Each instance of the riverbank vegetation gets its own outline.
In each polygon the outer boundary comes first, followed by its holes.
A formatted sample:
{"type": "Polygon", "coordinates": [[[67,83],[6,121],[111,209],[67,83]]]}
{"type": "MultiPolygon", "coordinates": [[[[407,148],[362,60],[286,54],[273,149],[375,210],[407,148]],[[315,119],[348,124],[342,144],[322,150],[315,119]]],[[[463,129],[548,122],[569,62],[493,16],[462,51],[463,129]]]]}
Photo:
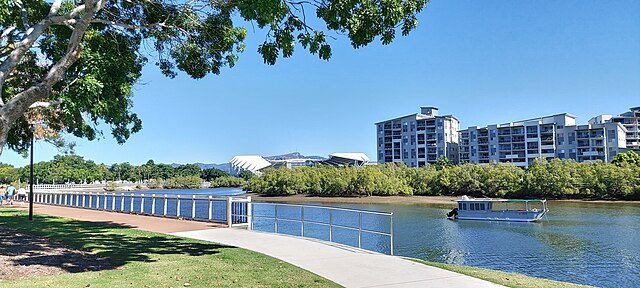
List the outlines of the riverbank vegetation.
{"type": "Polygon", "coordinates": [[[291,169],[273,169],[265,171],[262,176],[251,178],[245,189],[253,192],[271,195],[309,194],[323,196],[409,195],[450,196],[468,195],[478,197],[529,198],[579,198],[602,199],[640,199],[640,165],[625,163],[614,164],[597,162],[587,163],[578,163],[572,160],[554,160],[536,159],[530,167],[525,169],[506,164],[475,165],[470,163],[458,165],[443,163],[417,168],[412,168],[392,163],[357,168],[353,167],[337,168],[326,166],[291,169]]]}
{"type": "MultiPolygon", "coordinates": [[[[169,235],[138,230],[116,225],[109,225],[36,214],[33,221],[27,221],[26,212],[7,208],[0,208],[0,226],[13,229],[18,233],[33,235],[63,244],[69,247],[85,251],[110,264],[99,267],[82,267],[77,255],[68,255],[67,260],[60,263],[60,268],[73,273],[52,276],[0,281],[0,287],[198,287],[339,287],[339,285],[307,271],[266,255],[239,248],[203,241],[188,239],[169,235]]],[[[55,263],[48,257],[31,257],[27,261],[19,263],[4,263],[10,268],[29,269],[28,265],[51,265],[55,263]]],[[[12,243],[12,245],[29,245],[30,252],[45,248],[29,243],[12,243]]]]}
{"type": "MultiPolygon", "coordinates": [[[[152,189],[189,189],[202,187],[202,182],[211,182],[213,187],[241,187],[244,183],[243,178],[231,177],[227,172],[214,168],[202,169],[196,164],[175,165],[163,164],[156,164],[151,160],[144,164],[139,166],[132,165],[128,163],[116,163],[109,166],[102,164],[97,164],[78,155],[57,155],[50,161],[44,161],[34,164],[34,177],[38,184],[73,183],[92,183],[97,181],[105,183],[105,190],[116,190],[115,181],[125,181],[138,184],[143,184],[152,189]],[[223,180],[215,181],[221,177],[223,180]],[[108,183],[112,183],[111,188],[108,183]]],[[[0,163],[0,183],[19,185],[19,183],[28,183],[30,166],[18,167],[0,163]]]]}

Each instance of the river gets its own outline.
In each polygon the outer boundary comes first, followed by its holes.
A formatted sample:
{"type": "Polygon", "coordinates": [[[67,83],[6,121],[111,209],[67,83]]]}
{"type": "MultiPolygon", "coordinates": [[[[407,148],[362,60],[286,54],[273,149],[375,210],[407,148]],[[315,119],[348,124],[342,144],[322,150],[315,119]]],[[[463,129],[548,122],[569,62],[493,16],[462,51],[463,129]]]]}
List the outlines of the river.
{"type": "MultiPolygon", "coordinates": [[[[447,220],[444,216],[453,206],[422,204],[329,204],[325,205],[371,210],[393,212],[394,254],[432,261],[458,264],[511,272],[516,272],[531,276],[601,287],[637,287],[640,281],[640,203],[600,203],[549,201],[550,211],[541,222],[529,223],[447,220]]],[[[223,189],[148,191],[144,193],[177,194],[237,195],[243,193],[238,189],[223,189]]],[[[268,210],[268,205],[254,205],[256,214],[261,214],[260,210],[268,210]]],[[[291,227],[291,231],[299,231],[298,227],[291,227]]],[[[324,205],[318,202],[308,203],[324,205]]]]}

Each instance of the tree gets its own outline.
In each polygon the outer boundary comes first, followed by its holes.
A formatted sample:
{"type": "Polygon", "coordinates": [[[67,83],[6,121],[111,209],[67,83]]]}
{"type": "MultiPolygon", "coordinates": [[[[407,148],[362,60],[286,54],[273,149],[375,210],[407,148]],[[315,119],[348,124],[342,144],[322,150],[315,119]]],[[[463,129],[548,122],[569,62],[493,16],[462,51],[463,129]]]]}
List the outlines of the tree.
{"type": "Polygon", "coordinates": [[[242,170],[238,175],[238,177],[243,179],[247,181],[254,177],[255,175],[254,173],[248,170],[242,170]]]}
{"type": "Polygon", "coordinates": [[[209,169],[204,169],[202,172],[202,176],[204,180],[209,182],[216,179],[220,177],[222,177],[231,176],[227,172],[214,168],[207,168],[209,169]]]}
{"type": "Polygon", "coordinates": [[[614,156],[612,163],[618,166],[621,166],[625,164],[634,165],[640,166],[640,155],[638,155],[635,151],[631,150],[624,153],[620,153],[614,156]]]}
{"type": "Polygon", "coordinates": [[[141,129],[141,121],[132,110],[132,88],[141,75],[142,68],[150,55],[164,75],[174,78],[180,70],[194,78],[201,78],[210,73],[218,75],[223,67],[233,67],[245,46],[246,30],[233,21],[242,20],[267,31],[266,39],[257,49],[266,64],[273,65],[279,57],[291,57],[297,44],[327,61],[332,53],[327,38],[333,38],[328,32],[347,36],[354,48],[363,47],[378,38],[384,44],[390,44],[395,37],[397,30],[406,35],[417,26],[416,14],[424,8],[428,0],[371,1],[367,0],[315,0],[311,1],[265,0],[214,1],[202,0],[185,1],[167,0],[88,0],[80,1],[10,0],[0,2],[0,141],[0,150],[6,145],[12,150],[25,151],[33,134],[29,128],[28,114],[37,115],[49,128],[91,140],[103,134],[97,127],[100,122],[110,126],[111,133],[119,143],[123,143],[134,133],[141,129]],[[326,29],[315,29],[310,23],[324,22],[326,29]],[[312,10],[320,21],[311,20],[312,10]]]}

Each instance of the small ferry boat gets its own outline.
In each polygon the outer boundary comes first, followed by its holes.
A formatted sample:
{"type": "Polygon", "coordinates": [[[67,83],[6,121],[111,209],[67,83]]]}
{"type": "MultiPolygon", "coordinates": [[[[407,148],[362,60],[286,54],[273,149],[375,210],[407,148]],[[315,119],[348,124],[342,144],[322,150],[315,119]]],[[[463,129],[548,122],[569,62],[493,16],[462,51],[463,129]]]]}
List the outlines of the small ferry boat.
{"type": "Polygon", "coordinates": [[[447,217],[454,219],[467,220],[509,221],[520,222],[531,222],[539,220],[548,212],[548,209],[546,200],[520,200],[492,199],[488,198],[482,199],[474,199],[463,196],[461,200],[456,200],[458,206],[448,213],[447,217]]]}

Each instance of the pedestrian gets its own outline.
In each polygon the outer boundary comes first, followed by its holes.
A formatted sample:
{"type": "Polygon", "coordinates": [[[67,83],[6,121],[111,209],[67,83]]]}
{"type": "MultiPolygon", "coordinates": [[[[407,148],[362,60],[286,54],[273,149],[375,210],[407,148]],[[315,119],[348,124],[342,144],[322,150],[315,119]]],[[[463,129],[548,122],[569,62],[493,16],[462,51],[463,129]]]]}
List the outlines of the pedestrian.
{"type": "Polygon", "coordinates": [[[21,187],[22,188],[19,188],[17,192],[19,200],[24,202],[27,201],[27,192],[25,188],[21,187]]]}
{"type": "Polygon", "coordinates": [[[16,190],[16,188],[11,184],[10,184],[7,189],[6,191],[7,202],[9,205],[13,205],[13,200],[16,190]]]}
{"type": "Polygon", "coordinates": [[[5,199],[6,191],[4,187],[5,186],[0,186],[0,206],[1,204],[2,206],[5,199]]]}

